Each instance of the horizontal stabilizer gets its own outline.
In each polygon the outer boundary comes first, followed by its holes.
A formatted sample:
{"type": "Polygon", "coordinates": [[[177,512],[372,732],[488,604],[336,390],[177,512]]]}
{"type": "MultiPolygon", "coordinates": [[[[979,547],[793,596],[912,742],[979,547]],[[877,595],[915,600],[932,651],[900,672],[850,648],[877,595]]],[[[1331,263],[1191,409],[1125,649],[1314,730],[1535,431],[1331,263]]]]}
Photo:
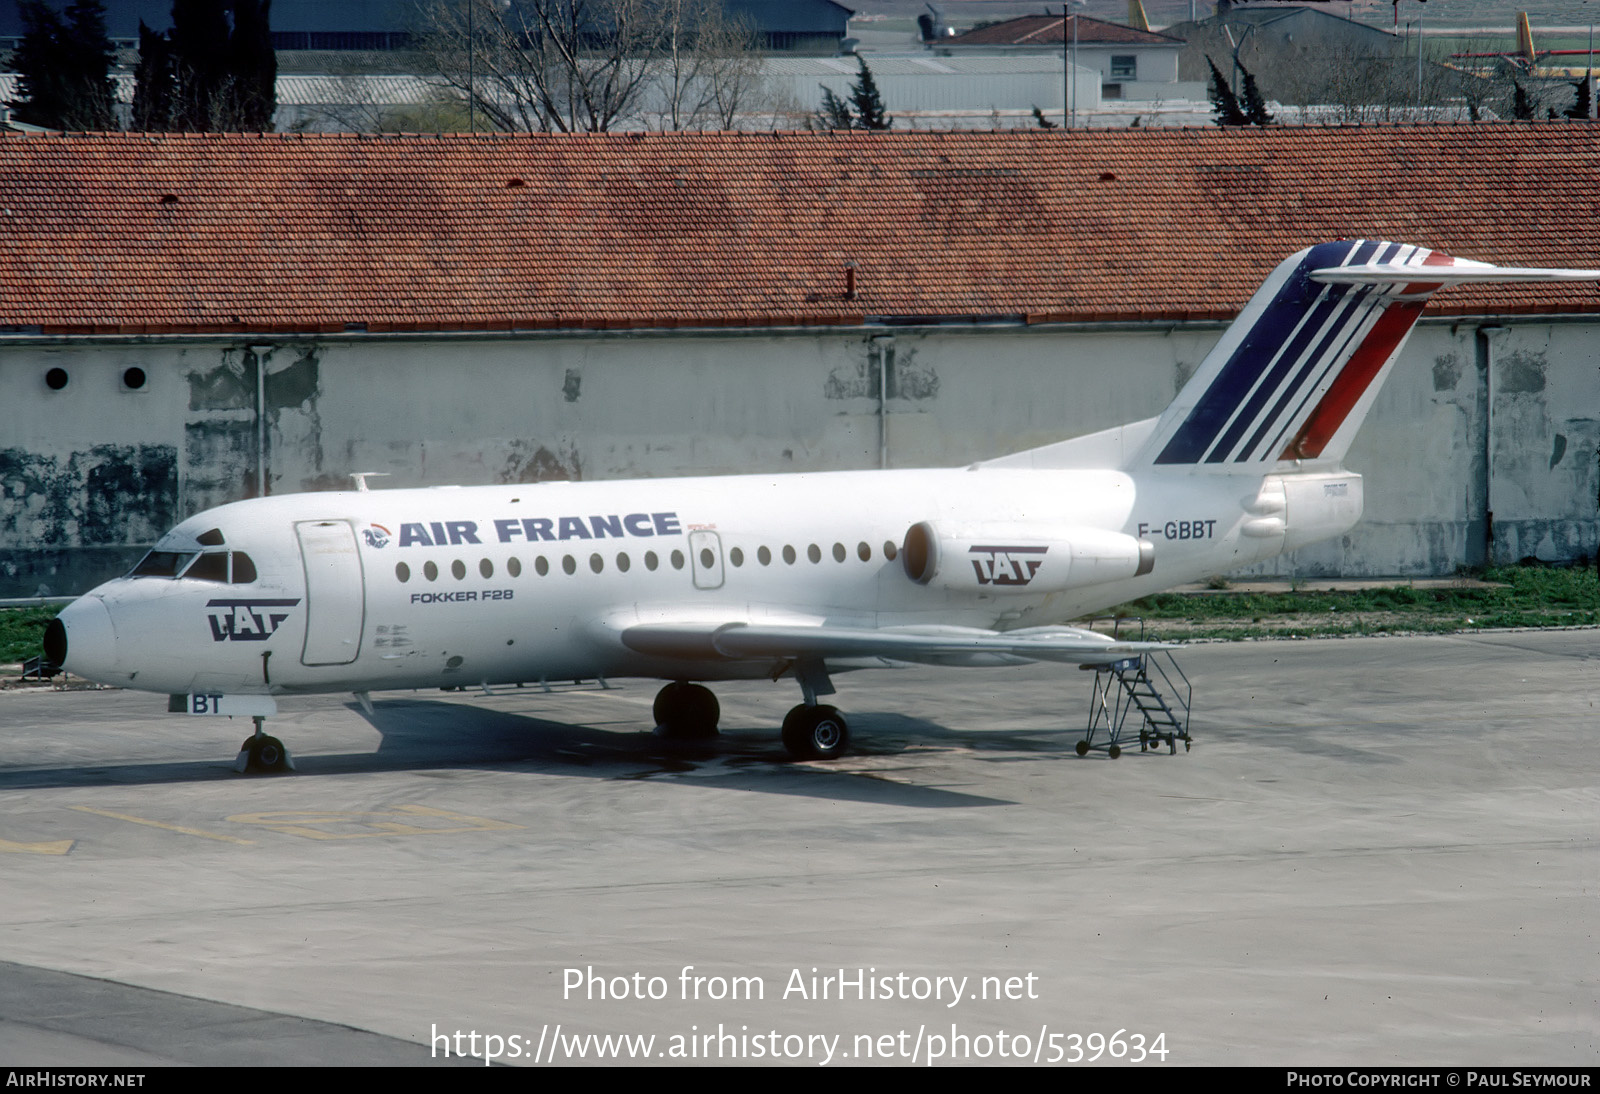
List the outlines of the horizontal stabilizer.
{"type": "Polygon", "coordinates": [[[1452,266],[1427,266],[1424,277],[1416,266],[1389,263],[1317,269],[1310,272],[1309,278],[1320,283],[1359,285],[1417,284],[1436,286],[1476,283],[1506,283],[1511,282],[1600,280],[1600,270],[1558,269],[1523,267],[1505,267],[1456,259],[1452,266]]]}

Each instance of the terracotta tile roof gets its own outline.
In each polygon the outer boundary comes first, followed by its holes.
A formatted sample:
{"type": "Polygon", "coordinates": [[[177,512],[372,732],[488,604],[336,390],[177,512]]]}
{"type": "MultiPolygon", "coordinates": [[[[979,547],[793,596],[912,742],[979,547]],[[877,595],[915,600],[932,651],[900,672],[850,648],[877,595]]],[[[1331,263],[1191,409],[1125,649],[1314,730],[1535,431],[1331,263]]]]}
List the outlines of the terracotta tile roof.
{"type": "MultiPolygon", "coordinates": [[[[1233,315],[1276,261],[1311,242],[1355,236],[1404,240],[1476,259],[1518,264],[1600,264],[1600,221],[1593,215],[1594,179],[1600,176],[1600,131],[1586,124],[1019,132],[539,136],[55,135],[0,138],[0,328],[63,332],[345,332],[859,323],[869,316],[1025,316],[1031,321],[1220,318],[1233,315]],[[855,295],[846,295],[846,267],[854,262],[855,295]]],[[[1434,313],[1600,311],[1596,286],[1543,284],[1454,291],[1438,298],[1434,313]]]]}
{"type": "Polygon", "coordinates": [[[1070,40],[1072,24],[1077,23],[1077,40],[1080,45],[1137,45],[1179,47],[1184,44],[1184,39],[1084,16],[1070,16],[1067,21],[1067,31],[1064,39],[1062,15],[1025,16],[974,29],[938,42],[939,49],[948,46],[1061,46],[1065,40],[1070,40]]]}

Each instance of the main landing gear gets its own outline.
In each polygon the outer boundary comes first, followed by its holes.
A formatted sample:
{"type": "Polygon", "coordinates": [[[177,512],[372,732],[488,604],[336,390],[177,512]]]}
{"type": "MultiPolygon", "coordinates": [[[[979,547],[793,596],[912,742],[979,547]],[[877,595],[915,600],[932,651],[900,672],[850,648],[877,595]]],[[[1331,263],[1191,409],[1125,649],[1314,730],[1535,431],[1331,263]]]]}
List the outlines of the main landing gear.
{"type": "Polygon", "coordinates": [[[850,736],[847,722],[834,706],[818,703],[818,697],[835,694],[835,689],[823,663],[818,660],[800,659],[788,667],[801,687],[804,702],[790,710],[782,723],[782,740],[795,759],[833,760],[843,755],[849,750],[850,736]]]}
{"type": "Polygon", "coordinates": [[[663,687],[654,701],[653,714],[660,735],[664,738],[678,740],[700,740],[717,736],[720,706],[714,694],[704,686],[677,681],[663,687]]]}
{"type": "MultiPolygon", "coordinates": [[[[850,734],[846,720],[835,707],[817,702],[817,695],[831,695],[835,690],[819,664],[804,663],[793,668],[806,701],[787,712],[782,725],[782,741],[792,757],[799,760],[832,760],[844,755],[850,747],[850,734]]],[[[654,702],[653,712],[658,734],[663,738],[677,740],[701,740],[716,736],[721,707],[712,692],[702,685],[677,681],[662,687],[654,702]]]]}
{"type": "Polygon", "coordinates": [[[295,770],[294,763],[283,743],[277,738],[264,733],[264,716],[253,716],[255,734],[243,742],[237,757],[234,768],[237,773],[276,773],[295,770]]]}
{"type": "Polygon", "coordinates": [[[797,759],[831,760],[843,755],[849,749],[850,737],[847,723],[838,710],[830,705],[821,704],[809,706],[802,704],[791,709],[785,717],[782,728],[782,739],[786,748],[797,759]]]}

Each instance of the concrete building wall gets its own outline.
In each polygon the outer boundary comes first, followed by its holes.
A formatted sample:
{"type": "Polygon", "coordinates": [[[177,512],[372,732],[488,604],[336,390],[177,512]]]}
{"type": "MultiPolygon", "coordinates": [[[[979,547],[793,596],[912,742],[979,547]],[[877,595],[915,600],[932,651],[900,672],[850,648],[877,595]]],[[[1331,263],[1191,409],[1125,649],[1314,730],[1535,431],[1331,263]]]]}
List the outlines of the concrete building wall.
{"type": "MultiPolygon", "coordinates": [[[[373,488],[773,471],[955,465],[1158,414],[1220,334],[1215,324],[1132,331],[1016,328],[702,334],[621,333],[395,340],[362,337],[260,341],[11,340],[0,349],[0,596],[76,593],[128,566],[167,526],[209,506],[255,494],[262,455],[269,493],[349,488],[351,471],[388,472],[373,488]],[[67,386],[52,391],[44,377],[55,367],[68,373],[67,386]],[[135,366],[147,379],[135,390],[123,378],[135,366]],[[880,368],[888,380],[880,413],[880,368]]],[[[1368,475],[1366,519],[1350,535],[1265,564],[1261,571],[1302,576],[1435,574],[1485,562],[1485,512],[1493,509],[1494,561],[1574,559],[1597,551],[1596,497],[1600,490],[1600,342],[1593,324],[1544,323],[1480,333],[1476,324],[1419,327],[1351,453],[1349,466],[1368,475]]]]}

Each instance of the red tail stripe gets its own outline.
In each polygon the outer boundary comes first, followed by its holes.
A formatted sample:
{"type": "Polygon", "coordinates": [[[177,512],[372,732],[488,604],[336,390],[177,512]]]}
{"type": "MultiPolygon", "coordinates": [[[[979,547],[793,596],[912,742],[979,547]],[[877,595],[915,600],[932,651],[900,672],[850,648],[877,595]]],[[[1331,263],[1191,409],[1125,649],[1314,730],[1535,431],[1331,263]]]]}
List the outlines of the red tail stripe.
{"type": "Polygon", "coordinates": [[[1279,458],[1285,460],[1314,458],[1320,455],[1378,373],[1410,330],[1423,309],[1423,301],[1395,303],[1383,313],[1360,347],[1336,378],[1309,418],[1279,458]]]}

